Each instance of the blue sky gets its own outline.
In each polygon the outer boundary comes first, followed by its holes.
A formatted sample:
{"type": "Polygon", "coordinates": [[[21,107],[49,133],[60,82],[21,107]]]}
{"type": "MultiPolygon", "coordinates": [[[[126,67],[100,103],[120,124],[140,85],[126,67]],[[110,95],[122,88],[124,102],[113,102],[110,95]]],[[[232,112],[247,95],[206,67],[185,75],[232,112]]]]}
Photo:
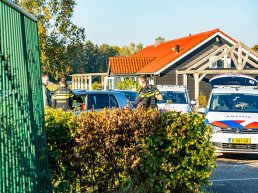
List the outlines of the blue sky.
{"type": "Polygon", "coordinates": [[[101,44],[106,43],[112,45],[116,45],[120,46],[127,45],[132,42],[137,44],[142,43],[146,46],[154,43],[154,39],[160,36],[168,40],[177,38],[213,29],[218,28],[238,41],[241,41],[251,47],[258,43],[258,0],[170,0],[77,0],[73,19],[74,23],[81,27],[85,28],[87,40],[91,40],[95,44],[101,44]]]}

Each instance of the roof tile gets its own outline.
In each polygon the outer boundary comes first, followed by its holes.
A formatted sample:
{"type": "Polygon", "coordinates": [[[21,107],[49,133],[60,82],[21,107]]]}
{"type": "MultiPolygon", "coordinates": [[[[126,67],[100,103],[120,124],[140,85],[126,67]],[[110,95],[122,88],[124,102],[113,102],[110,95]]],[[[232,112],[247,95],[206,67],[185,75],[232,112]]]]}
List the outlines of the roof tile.
{"type": "Polygon", "coordinates": [[[190,50],[216,33],[219,32],[233,41],[238,42],[233,39],[218,29],[213,30],[185,37],[164,42],[157,45],[152,45],[148,46],[141,51],[137,53],[131,57],[113,57],[109,58],[109,64],[112,74],[133,74],[137,73],[139,74],[150,73],[154,73],[158,71],[190,50]],[[179,52],[176,52],[175,46],[179,44],[179,52]]]}

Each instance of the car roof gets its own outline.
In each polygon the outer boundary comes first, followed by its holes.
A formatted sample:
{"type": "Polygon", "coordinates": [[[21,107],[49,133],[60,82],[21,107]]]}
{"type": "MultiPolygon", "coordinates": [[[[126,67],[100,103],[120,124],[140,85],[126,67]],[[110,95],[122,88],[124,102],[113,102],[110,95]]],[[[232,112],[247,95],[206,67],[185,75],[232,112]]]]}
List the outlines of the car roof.
{"type": "Polygon", "coordinates": [[[226,87],[221,87],[212,89],[212,93],[218,94],[221,93],[226,93],[228,94],[233,93],[231,94],[236,93],[243,93],[258,94],[258,88],[256,87],[242,87],[244,86],[240,87],[242,86],[238,87],[230,87],[224,86],[226,87]]]}
{"type": "Polygon", "coordinates": [[[185,86],[183,85],[157,85],[157,89],[160,91],[168,91],[183,92],[187,92],[187,90],[185,86]]]}
{"type": "Polygon", "coordinates": [[[73,90],[73,91],[76,95],[91,94],[122,94],[121,92],[109,91],[95,90],[86,90],[81,89],[77,90],[73,90]]]}
{"type": "Polygon", "coordinates": [[[112,90],[115,92],[123,92],[134,93],[138,93],[136,91],[128,90],[112,90]]]}

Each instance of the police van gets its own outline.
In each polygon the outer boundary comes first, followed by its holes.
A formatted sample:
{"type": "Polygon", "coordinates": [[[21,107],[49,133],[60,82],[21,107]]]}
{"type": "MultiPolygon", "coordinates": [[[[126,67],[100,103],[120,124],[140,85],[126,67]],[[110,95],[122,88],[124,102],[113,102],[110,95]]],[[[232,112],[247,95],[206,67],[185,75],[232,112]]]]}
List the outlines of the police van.
{"type": "Polygon", "coordinates": [[[191,112],[193,108],[193,106],[197,103],[194,101],[190,101],[190,97],[187,88],[183,85],[157,85],[157,89],[159,90],[162,95],[163,99],[162,101],[157,101],[158,108],[162,111],[175,111],[183,113],[191,112]]]}
{"type": "Polygon", "coordinates": [[[213,78],[210,81],[212,88],[211,94],[209,100],[207,109],[201,108],[198,112],[206,114],[206,123],[211,125],[213,131],[211,141],[217,152],[228,153],[247,153],[258,154],[258,89],[257,85],[258,81],[252,77],[244,75],[228,74],[230,75],[220,75],[213,78]]]}

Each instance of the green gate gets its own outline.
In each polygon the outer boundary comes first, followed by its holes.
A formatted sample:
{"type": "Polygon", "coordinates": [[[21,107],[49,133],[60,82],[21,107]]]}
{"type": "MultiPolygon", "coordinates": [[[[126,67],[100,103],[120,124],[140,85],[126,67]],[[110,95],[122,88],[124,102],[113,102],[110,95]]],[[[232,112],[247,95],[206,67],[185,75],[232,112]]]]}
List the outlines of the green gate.
{"type": "Polygon", "coordinates": [[[22,9],[13,3],[7,0],[0,0],[0,119],[0,193],[37,192],[51,192],[51,182],[48,168],[46,136],[43,126],[43,106],[42,93],[41,72],[40,57],[37,28],[37,22],[35,17],[27,13],[22,9]]]}

